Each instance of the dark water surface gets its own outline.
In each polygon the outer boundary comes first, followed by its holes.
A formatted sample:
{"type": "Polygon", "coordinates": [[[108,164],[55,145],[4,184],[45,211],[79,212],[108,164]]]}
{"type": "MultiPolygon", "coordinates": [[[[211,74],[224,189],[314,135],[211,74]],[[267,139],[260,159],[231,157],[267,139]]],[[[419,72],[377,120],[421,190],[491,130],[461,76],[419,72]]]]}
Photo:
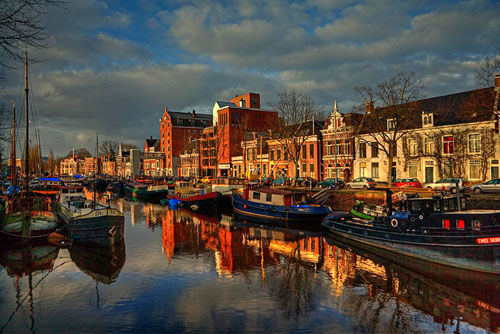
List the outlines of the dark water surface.
{"type": "Polygon", "coordinates": [[[120,201],[115,204],[125,212],[125,242],[110,249],[76,246],[63,250],[41,243],[1,250],[0,285],[0,332],[109,332],[236,333],[345,333],[356,332],[447,333],[498,332],[500,327],[500,291],[497,280],[476,283],[453,278],[427,267],[424,274],[406,269],[403,261],[387,260],[324,236],[322,231],[301,231],[233,221],[230,216],[222,215],[221,220],[191,213],[181,209],[173,211],[158,205],[120,201]]]}

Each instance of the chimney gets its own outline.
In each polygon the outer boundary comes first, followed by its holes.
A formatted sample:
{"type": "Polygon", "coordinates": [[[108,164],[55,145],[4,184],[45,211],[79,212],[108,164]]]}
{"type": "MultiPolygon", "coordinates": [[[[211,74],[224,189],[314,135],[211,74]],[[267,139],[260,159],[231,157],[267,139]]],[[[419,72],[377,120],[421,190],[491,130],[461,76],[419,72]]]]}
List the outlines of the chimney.
{"type": "Polygon", "coordinates": [[[240,107],[244,107],[245,100],[244,99],[240,99],[239,104],[240,107]]]}
{"type": "Polygon", "coordinates": [[[154,137],[150,136],[150,140],[154,139],[152,138],[154,137]]]}
{"type": "Polygon", "coordinates": [[[367,101],[365,105],[366,109],[366,114],[368,114],[373,111],[374,111],[374,102],[372,101],[368,102],[367,101]]]}
{"type": "Polygon", "coordinates": [[[194,108],[192,111],[192,117],[195,118],[196,114],[194,108]]]}
{"type": "Polygon", "coordinates": [[[500,73],[495,73],[494,76],[495,88],[500,88],[500,73]]]}

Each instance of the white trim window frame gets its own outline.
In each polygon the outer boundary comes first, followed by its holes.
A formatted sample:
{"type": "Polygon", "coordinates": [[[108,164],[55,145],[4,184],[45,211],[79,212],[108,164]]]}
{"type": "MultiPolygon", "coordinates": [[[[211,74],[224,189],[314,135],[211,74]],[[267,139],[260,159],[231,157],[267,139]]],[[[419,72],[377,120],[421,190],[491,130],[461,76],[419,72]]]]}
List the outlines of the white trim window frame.
{"type": "Polygon", "coordinates": [[[481,135],[478,133],[468,134],[468,148],[469,154],[477,154],[481,153],[481,135]]]}

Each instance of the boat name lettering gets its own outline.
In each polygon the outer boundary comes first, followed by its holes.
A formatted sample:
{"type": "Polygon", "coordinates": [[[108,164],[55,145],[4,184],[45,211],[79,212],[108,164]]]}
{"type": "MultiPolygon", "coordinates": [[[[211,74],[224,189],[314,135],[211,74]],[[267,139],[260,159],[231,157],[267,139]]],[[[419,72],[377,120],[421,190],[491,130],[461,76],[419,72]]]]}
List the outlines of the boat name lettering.
{"type": "Polygon", "coordinates": [[[496,243],[500,243],[500,237],[487,237],[485,238],[480,238],[476,239],[476,243],[479,244],[487,244],[496,243]]]}

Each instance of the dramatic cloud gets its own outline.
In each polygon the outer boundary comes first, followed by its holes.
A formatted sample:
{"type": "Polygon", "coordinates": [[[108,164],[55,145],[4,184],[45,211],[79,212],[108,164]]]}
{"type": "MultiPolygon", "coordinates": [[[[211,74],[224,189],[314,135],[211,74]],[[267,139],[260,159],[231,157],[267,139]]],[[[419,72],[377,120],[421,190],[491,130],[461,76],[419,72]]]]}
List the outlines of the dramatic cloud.
{"type": "MultiPolygon", "coordinates": [[[[72,147],[94,147],[96,130],[104,140],[134,142],[140,147],[145,137],[159,135],[158,119],[166,106],[172,110],[210,112],[214,101],[228,99],[237,94],[251,91],[261,94],[264,108],[276,99],[277,92],[292,89],[311,95],[317,103],[331,110],[333,100],[338,100],[342,112],[347,112],[361,100],[353,91],[354,86],[374,85],[400,71],[414,71],[425,85],[424,96],[436,96],[476,88],[473,74],[481,58],[499,51],[500,4],[494,0],[448,1],[329,1],[241,0],[228,2],[212,1],[178,1],[142,0],[136,3],[89,0],[70,2],[63,8],[53,8],[46,14],[49,30],[48,49],[30,50],[30,56],[40,61],[32,66],[32,79],[44,152],[53,147],[55,154],[65,154],[72,147]]],[[[5,105],[18,96],[22,85],[22,74],[20,70],[6,73],[0,100],[5,105]]]]}

